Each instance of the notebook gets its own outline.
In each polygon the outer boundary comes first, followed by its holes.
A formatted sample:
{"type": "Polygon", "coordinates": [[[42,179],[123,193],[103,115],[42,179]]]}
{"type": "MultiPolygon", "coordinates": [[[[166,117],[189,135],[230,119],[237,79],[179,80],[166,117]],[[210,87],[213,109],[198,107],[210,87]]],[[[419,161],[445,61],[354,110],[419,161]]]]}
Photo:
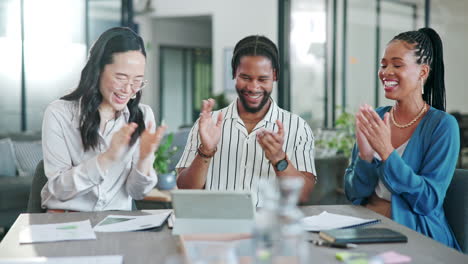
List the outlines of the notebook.
{"type": "Polygon", "coordinates": [[[347,229],[338,229],[322,231],[319,234],[320,238],[330,242],[343,243],[384,243],[403,242],[407,242],[407,237],[403,234],[399,232],[386,228],[351,228],[347,229]]]}
{"type": "Polygon", "coordinates": [[[329,213],[325,211],[320,214],[315,216],[309,216],[302,219],[302,223],[305,230],[314,232],[318,232],[324,230],[337,229],[350,228],[368,225],[379,223],[381,221],[378,219],[368,219],[349,216],[329,213]]]}
{"type": "Polygon", "coordinates": [[[175,217],[173,230],[173,234],[179,235],[192,234],[211,234],[244,233],[251,233],[254,225],[254,208],[250,192],[238,191],[219,191],[197,190],[171,190],[173,208],[175,217]]]}

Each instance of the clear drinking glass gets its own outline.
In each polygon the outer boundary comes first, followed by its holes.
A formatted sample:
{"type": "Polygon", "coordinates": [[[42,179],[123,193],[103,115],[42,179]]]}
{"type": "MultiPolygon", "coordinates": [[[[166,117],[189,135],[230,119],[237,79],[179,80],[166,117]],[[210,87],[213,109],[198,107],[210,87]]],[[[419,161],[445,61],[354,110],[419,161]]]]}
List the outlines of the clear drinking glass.
{"type": "Polygon", "coordinates": [[[189,263],[194,264],[235,264],[239,263],[238,257],[236,253],[236,243],[232,241],[187,241],[185,242],[187,258],[189,259],[189,263]]]}
{"type": "Polygon", "coordinates": [[[258,208],[255,218],[255,225],[252,238],[252,255],[254,260],[253,263],[258,264],[271,264],[276,254],[276,250],[279,239],[278,207],[279,195],[278,187],[274,182],[270,182],[266,180],[262,180],[259,184],[260,193],[263,200],[262,207],[258,208]]]}
{"type": "Polygon", "coordinates": [[[308,245],[305,231],[302,226],[301,221],[304,215],[297,205],[304,181],[301,177],[280,177],[279,182],[279,189],[280,195],[278,211],[278,218],[280,230],[280,240],[278,244],[278,251],[277,255],[288,258],[281,260],[289,263],[294,263],[303,264],[308,263],[309,258],[308,245]]]}

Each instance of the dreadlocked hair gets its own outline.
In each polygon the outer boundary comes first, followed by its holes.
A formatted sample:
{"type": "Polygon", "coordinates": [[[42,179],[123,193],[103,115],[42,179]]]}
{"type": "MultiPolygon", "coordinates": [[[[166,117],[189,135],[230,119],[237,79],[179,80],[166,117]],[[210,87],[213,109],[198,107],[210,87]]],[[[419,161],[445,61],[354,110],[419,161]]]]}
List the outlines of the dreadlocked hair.
{"type": "Polygon", "coordinates": [[[231,63],[232,69],[232,76],[234,80],[236,71],[240,63],[241,58],[245,56],[264,56],[270,60],[277,79],[279,78],[280,71],[279,62],[279,54],[277,46],[269,39],[267,37],[258,35],[252,35],[244,38],[237,43],[234,49],[233,55],[231,63]]]}
{"type": "Polygon", "coordinates": [[[431,28],[422,28],[416,31],[410,31],[401,33],[393,38],[390,42],[397,40],[403,41],[413,45],[414,53],[417,59],[417,64],[427,64],[430,68],[429,74],[424,86],[423,100],[434,108],[445,111],[446,107],[445,82],[444,77],[443,47],[441,39],[437,32],[431,28]]]}

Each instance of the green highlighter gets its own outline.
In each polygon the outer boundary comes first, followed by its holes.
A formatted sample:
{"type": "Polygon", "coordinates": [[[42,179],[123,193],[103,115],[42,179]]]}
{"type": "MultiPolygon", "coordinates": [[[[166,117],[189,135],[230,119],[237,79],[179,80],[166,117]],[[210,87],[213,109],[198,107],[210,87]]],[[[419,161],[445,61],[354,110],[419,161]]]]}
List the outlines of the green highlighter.
{"type": "Polygon", "coordinates": [[[75,225],[68,225],[64,226],[58,227],[55,229],[62,230],[66,230],[75,229],[78,227],[75,225]]]}

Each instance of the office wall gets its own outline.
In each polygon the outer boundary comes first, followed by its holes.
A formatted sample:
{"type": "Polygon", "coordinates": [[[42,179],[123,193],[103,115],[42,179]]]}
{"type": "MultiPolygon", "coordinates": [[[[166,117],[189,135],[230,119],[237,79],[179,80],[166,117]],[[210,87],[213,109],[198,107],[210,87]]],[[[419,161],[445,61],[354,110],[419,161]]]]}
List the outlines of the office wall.
{"type": "Polygon", "coordinates": [[[468,59],[467,45],[468,41],[468,22],[465,15],[468,14],[468,1],[464,0],[432,0],[431,13],[431,26],[440,33],[444,47],[445,71],[447,98],[447,112],[458,111],[468,113],[468,97],[466,77],[468,72],[466,66],[468,59]]]}
{"type": "Polygon", "coordinates": [[[203,17],[182,17],[184,18],[165,17],[157,18],[153,17],[137,18],[139,25],[139,29],[142,36],[147,44],[147,64],[146,75],[150,85],[144,92],[142,102],[151,106],[156,115],[156,119],[159,120],[159,96],[160,90],[159,79],[159,61],[160,57],[159,50],[159,46],[194,47],[200,47],[207,48],[212,46],[212,36],[211,21],[210,17],[205,16],[203,17]]]}
{"type": "MultiPolygon", "coordinates": [[[[277,0],[238,0],[234,1],[202,0],[193,1],[181,0],[161,1],[153,1],[155,11],[137,19],[140,23],[140,31],[145,39],[153,39],[155,45],[152,48],[152,58],[148,62],[148,75],[151,75],[152,83],[156,85],[158,76],[156,55],[158,42],[164,44],[163,40],[182,41],[185,46],[194,44],[206,47],[213,47],[213,89],[216,94],[224,91],[224,49],[233,48],[237,41],[250,34],[262,34],[277,42],[278,16],[277,0]],[[197,16],[211,17],[211,38],[206,35],[207,31],[205,27],[194,29],[196,25],[189,23],[178,24],[182,27],[191,27],[189,31],[168,30],[169,27],[178,27],[170,22],[166,25],[157,25],[159,20],[169,18],[195,17],[197,16]],[[166,27],[165,30],[159,27],[166,27]]],[[[146,102],[155,108],[158,101],[157,94],[152,93],[149,100],[145,98],[146,102]]],[[[149,92],[145,91],[147,97],[149,92]]]]}
{"type": "MultiPolygon", "coordinates": [[[[224,88],[224,49],[233,47],[236,42],[245,35],[258,33],[263,34],[277,41],[277,34],[278,12],[277,1],[269,0],[247,1],[249,0],[231,1],[203,0],[194,1],[175,0],[171,1],[154,1],[155,11],[145,18],[149,23],[140,24],[143,36],[148,35],[155,43],[169,35],[172,39],[179,30],[158,30],[157,19],[178,18],[186,16],[206,16],[212,18],[211,39],[202,33],[192,35],[184,33],[184,42],[199,45],[203,39],[204,45],[213,47],[213,80],[215,92],[221,92],[224,88]]],[[[431,25],[440,33],[444,43],[447,93],[447,111],[455,111],[468,112],[467,96],[465,96],[465,72],[464,61],[468,60],[465,43],[468,43],[468,23],[464,21],[464,15],[468,13],[468,1],[450,0],[431,0],[431,25]]],[[[369,88],[363,93],[359,92],[359,86],[373,87],[374,63],[375,51],[371,48],[365,48],[374,44],[373,25],[366,25],[364,18],[369,18],[369,24],[376,23],[373,19],[375,14],[362,13],[359,4],[367,1],[350,1],[349,9],[350,29],[354,34],[348,33],[349,44],[354,53],[348,50],[347,98],[351,111],[355,110],[356,106],[363,101],[373,102],[373,89],[369,88]],[[370,73],[362,74],[363,68],[370,73]]],[[[156,60],[150,61],[148,67],[148,74],[152,80],[153,93],[145,99],[152,107],[157,105],[157,79],[158,74],[156,60]]],[[[418,5],[418,16],[417,27],[424,26],[424,0],[410,0],[418,5]]],[[[386,23],[387,30],[383,32],[386,38],[382,38],[382,46],[386,42],[389,34],[403,29],[401,23],[391,24],[386,23]]],[[[389,104],[380,94],[380,104],[389,104]]],[[[184,27],[193,27],[192,23],[178,24],[184,27]]],[[[156,54],[152,53],[152,58],[157,58],[156,54]]],[[[153,52],[158,47],[153,45],[153,52]]],[[[336,77],[341,78],[340,71],[336,77]]],[[[200,32],[192,30],[188,32],[200,32]]]]}
{"type": "MultiPolygon", "coordinates": [[[[464,17],[468,12],[468,1],[452,0],[431,0],[431,26],[440,34],[444,45],[445,72],[447,99],[447,112],[453,111],[468,112],[468,96],[465,85],[466,70],[464,65],[468,58],[466,43],[468,43],[468,22],[464,21],[464,17]]],[[[351,112],[355,111],[358,105],[364,102],[374,103],[374,82],[375,68],[374,64],[375,52],[374,44],[375,32],[375,5],[362,5],[366,0],[354,0],[349,2],[348,11],[348,59],[347,90],[348,108],[351,112]]],[[[390,2],[382,2],[381,41],[381,52],[387,43],[396,33],[412,28],[409,10],[390,2]]],[[[424,26],[424,1],[415,0],[411,2],[418,4],[418,18],[416,22],[417,28],[424,26]]],[[[384,98],[382,90],[379,97],[380,105],[388,105],[393,103],[384,98]]]]}

